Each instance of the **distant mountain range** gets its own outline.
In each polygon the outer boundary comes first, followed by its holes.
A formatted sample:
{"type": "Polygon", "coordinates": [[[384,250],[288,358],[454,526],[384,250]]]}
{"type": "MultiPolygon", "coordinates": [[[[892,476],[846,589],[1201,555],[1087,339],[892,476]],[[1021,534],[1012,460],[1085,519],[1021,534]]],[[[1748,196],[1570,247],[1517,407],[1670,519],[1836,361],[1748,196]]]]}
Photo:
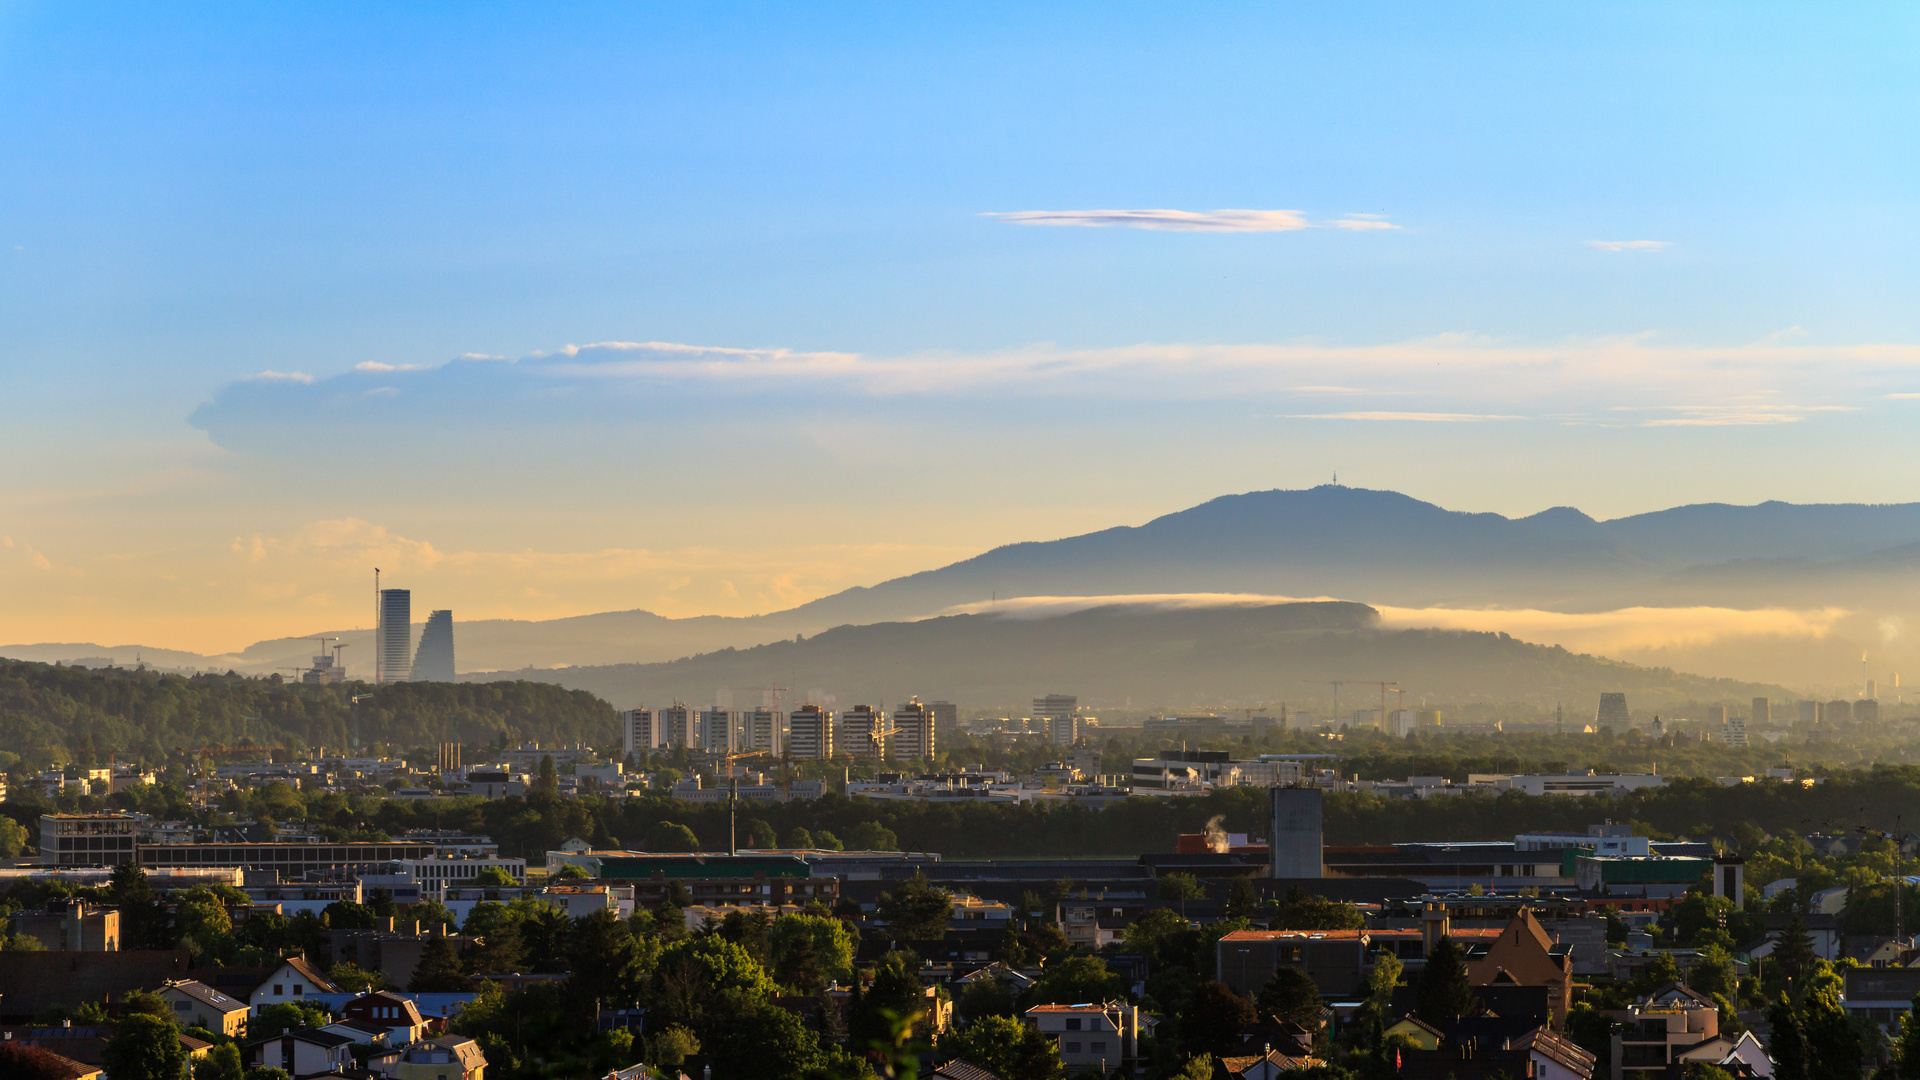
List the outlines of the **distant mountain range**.
{"type": "MultiPolygon", "coordinates": [[[[461,671],[660,662],[726,648],[742,649],[838,626],[920,619],[998,598],[1159,593],[1251,593],[1285,597],[1334,597],[1397,607],[1535,608],[1565,612],[1593,612],[1631,606],[1842,606],[1883,620],[1920,607],[1920,505],[1699,504],[1601,522],[1566,506],[1521,518],[1452,511],[1394,492],[1325,485],[1227,496],[1147,522],[1058,540],[1007,545],[947,566],[828,596],[792,609],[754,617],[669,619],[643,611],[610,612],[550,621],[484,620],[457,623],[457,655],[461,671]]],[[[262,672],[304,663],[313,646],[303,638],[259,642],[233,657],[202,657],[146,647],[83,644],[0,646],[2,656],[44,661],[108,655],[125,664],[140,647],[151,663],[262,672]]],[[[347,661],[358,669],[370,654],[370,631],[327,631],[348,641],[347,661]]]]}
{"type": "MultiPolygon", "coordinates": [[[[1454,703],[1533,701],[1544,713],[1563,701],[1571,720],[1591,720],[1602,691],[1625,690],[1635,708],[1662,708],[1689,702],[1741,703],[1757,695],[1788,697],[1782,687],[1680,674],[1529,644],[1501,634],[1429,630],[1381,631],[1377,611],[1345,601],[1198,608],[1111,605],[1040,618],[990,613],[841,627],[802,639],[720,651],[670,662],[499,673],[492,677],[554,682],[593,693],[619,707],[713,701],[716,688],[731,688],[737,708],[762,704],[758,690],[781,686],[789,703],[831,692],[841,706],[902,702],[910,695],[1024,712],[1031,697],[1048,692],[1076,693],[1107,708],[1175,709],[1199,703],[1275,708],[1282,702],[1328,702],[1328,680],[1390,677],[1419,694],[1454,703]]],[[[1348,684],[1345,710],[1376,702],[1376,686],[1348,684]]]]}

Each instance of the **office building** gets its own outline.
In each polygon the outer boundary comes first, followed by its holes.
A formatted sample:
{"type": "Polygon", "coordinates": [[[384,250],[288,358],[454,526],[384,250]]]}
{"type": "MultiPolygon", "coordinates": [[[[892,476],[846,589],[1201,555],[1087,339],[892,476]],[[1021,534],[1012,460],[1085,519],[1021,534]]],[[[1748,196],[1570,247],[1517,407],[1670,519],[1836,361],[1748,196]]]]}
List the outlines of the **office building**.
{"type": "Polygon", "coordinates": [[[411,681],[455,682],[455,667],[452,611],[448,610],[433,611],[425,625],[411,668],[411,681]]]}
{"type": "Polygon", "coordinates": [[[624,754],[634,756],[643,756],[659,748],[663,743],[653,710],[638,708],[621,712],[620,717],[624,754]]]}
{"type": "Polygon", "coordinates": [[[1768,730],[1772,724],[1771,704],[1769,699],[1762,697],[1752,698],[1749,722],[1754,730],[1768,730]]]}
{"type": "Polygon", "coordinates": [[[697,719],[698,747],[712,753],[731,753],[735,750],[734,713],[726,709],[715,707],[699,711],[697,719]]]}
{"type": "Polygon", "coordinates": [[[839,714],[836,742],[842,752],[854,757],[870,757],[877,760],[887,758],[887,738],[885,726],[886,715],[863,703],[839,714]]]}
{"type": "Polygon", "coordinates": [[[40,821],[40,839],[41,861],[43,866],[110,866],[134,860],[138,831],[139,819],[125,814],[56,814],[42,814],[40,821]]]}
{"type": "Polygon", "coordinates": [[[740,713],[742,734],[740,745],[742,749],[765,752],[775,757],[780,756],[783,747],[781,715],[768,707],[761,707],[749,712],[740,713]]]}
{"type": "Polygon", "coordinates": [[[917,701],[912,701],[894,710],[892,717],[892,729],[891,757],[905,761],[931,760],[935,754],[936,731],[933,715],[928,707],[917,701]]]}
{"type": "Polygon", "coordinates": [[[1596,727],[1600,729],[1611,728],[1618,732],[1623,732],[1630,724],[1630,715],[1625,694],[1621,692],[1603,692],[1600,696],[1599,705],[1596,714],[1596,727]]]}
{"type": "Polygon", "coordinates": [[[1073,695],[1050,694],[1033,700],[1031,717],[1035,726],[1048,735],[1050,741],[1056,746],[1069,747],[1075,743],[1079,735],[1077,709],[1077,697],[1073,695]]]}
{"type": "Polygon", "coordinates": [[[958,713],[956,704],[936,699],[927,706],[933,717],[936,738],[943,743],[953,738],[958,732],[958,713]]]}
{"type": "Polygon", "coordinates": [[[379,618],[376,633],[376,680],[381,683],[405,682],[410,680],[412,658],[410,612],[410,589],[381,589],[379,593],[379,618]]]}
{"type": "Polygon", "coordinates": [[[835,755],[834,732],[834,714],[829,710],[823,710],[819,705],[807,704],[788,715],[788,749],[791,757],[797,760],[829,760],[835,755]]]}

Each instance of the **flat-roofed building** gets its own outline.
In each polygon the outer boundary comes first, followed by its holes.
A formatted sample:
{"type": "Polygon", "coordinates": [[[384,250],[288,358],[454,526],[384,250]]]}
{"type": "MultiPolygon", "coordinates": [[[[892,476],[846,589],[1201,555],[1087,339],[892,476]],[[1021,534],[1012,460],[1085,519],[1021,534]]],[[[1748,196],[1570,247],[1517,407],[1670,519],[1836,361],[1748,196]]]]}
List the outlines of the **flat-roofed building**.
{"type": "Polygon", "coordinates": [[[280,880],[296,880],[315,870],[350,870],[379,871],[402,859],[426,860],[433,858],[434,846],[430,843],[394,842],[374,843],[212,843],[141,845],[136,849],[141,866],[164,868],[207,867],[235,867],[278,871],[280,880]]]}
{"type": "Polygon", "coordinates": [[[890,756],[902,760],[932,760],[935,753],[936,731],[934,716],[928,707],[915,700],[894,710],[892,717],[893,733],[890,756]]]}
{"type": "Polygon", "coordinates": [[[863,704],[840,713],[837,720],[838,732],[835,739],[840,751],[854,757],[885,758],[887,754],[887,737],[885,733],[885,713],[863,704]]]}
{"type": "Polygon", "coordinates": [[[623,741],[623,751],[626,755],[643,756],[663,746],[662,734],[653,711],[644,707],[623,711],[619,714],[623,741]]]}
{"type": "Polygon", "coordinates": [[[833,712],[808,703],[788,715],[788,750],[791,757],[797,760],[830,760],[834,755],[835,749],[833,712]]]}
{"type": "Polygon", "coordinates": [[[40,820],[41,861],[44,866],[109,866],[134,860],[140,819],[128,814],[44,814],[40,820]]]}

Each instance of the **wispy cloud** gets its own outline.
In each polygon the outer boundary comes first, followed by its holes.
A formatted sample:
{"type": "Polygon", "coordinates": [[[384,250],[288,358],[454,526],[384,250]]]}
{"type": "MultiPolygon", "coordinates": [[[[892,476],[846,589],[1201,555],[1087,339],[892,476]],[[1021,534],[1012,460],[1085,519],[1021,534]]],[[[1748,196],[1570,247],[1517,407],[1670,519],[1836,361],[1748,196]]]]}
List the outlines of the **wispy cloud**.
{"type": "Polygon", "coordinates": [[[991,213],[983,214],[1012,224],[1099,228],[1127,228],[1160,231],[1220,232],[1273,232],[1302,230],[1314,227],[1300,211],[1231,209],[1198,212],[1167,209],[1099,209],[1095,210],[1033,211],[991,213]]]}
{"type": "Polygon", "coordinates": [[[427,366],[412,364],[394,365],[376,361],[364,361],[355,365],[354,370],[365,372],[378,372],[383,373],[425,370],[427,366]]]}
{"type": "Polygon", "coordinates": [[[1586,242],[1586,246],[1598,250],[1613,252],[1636,251],[1653,251],[1662,249],[1671,245],[1671,241],[1651,240],[1621,240],[1613,241],[1594,240],[1586,242]]]}
{"type": "Polygon", "coordinates": [[[1885,394],[1884,398],[1898,400],[1909,400],[1920,399],[1920,392],[1898,392],[1885,394]]]}
{"type": "Polygon", "coordinates": [[[1523,417],[1514,415],[1433,412],[1377,411],[1354,411],[1350,412],[1319,414],[1290,414],[1283,417],[1288,419],[1343,420],[1366,421],[1396,421],[1458,423],[1492,421],[1517,420],[1523,417]]]}
{"type": "Polygon", "coordinates": [[[249,381],[268,382],[282,382],[304,384],[311,384],[315,381],[314,376],[301,372],[282,372],[271,370],[265,370],[248,377],[249,381]]]}
{"type": "Polygon", "coordinates": [[[1837,405],[1806,406],[1785,404],[1761,404],[1742,402],[1729,404],[1651,406],[1647,407],[1615,406],[1612,411],[1656,411],[1682,414],[1677,416],[1649,418],[1640,424],[1645,427],[1686,427],[1755,426],[1795,423],[1812,413],[1857,411],[1857,407],[1837,405]]]}
{"type": "Polygon", "coordinates": [[[1401,227],[1386,220],[1384,215],[1357,213],[1350,213],[1337,220],[1328,223],[1332,228],[1358,231],[1375,230],[1395,230],[1401,227]]]}
{"type": "Polygon", "coordinates": [[[1352,213],[1328,222],[1312,222],[1302,211],[1234,209],[1191,211],[1168,209],[1097,209],[1000,212],[982,214],[1011,224],[1092,228],[1125,228],[1158,231],[1203,232],[1281,232],[1320,228],[1365,231],[1400,229],[1381,215],[1352,213]]]}

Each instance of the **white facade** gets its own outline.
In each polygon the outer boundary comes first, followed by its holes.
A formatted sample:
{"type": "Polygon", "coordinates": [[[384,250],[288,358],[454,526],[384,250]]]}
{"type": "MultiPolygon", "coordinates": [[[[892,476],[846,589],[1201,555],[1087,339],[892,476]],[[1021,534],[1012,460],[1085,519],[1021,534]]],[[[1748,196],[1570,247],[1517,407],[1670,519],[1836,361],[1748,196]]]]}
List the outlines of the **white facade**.
{"type": "Polygon", "coordinates": [[[782,716],[777,712],[764,706],[749,712],[740,713],[742,735],[740,743],[742,749],[764,751],[775,757],[781,756],[783,747],[782,716]]]}
{"type": "Polygon", "coordinates": [[[892,726],[895,730],[890,748],[892,757],[902,760],[930,760],[934,757],[936,736],[934,717],[930,709],[915,700],[895,710],[892,715],[892,726]]]}
{"type": "Polygon", "coordinates": [[[735,715],[732,711],[716,707],[699,711],[697,718],[697,745],[705,751],[717,753],[731,753],[736,749],[734,727],[735,715]]]}
{"type": "Polygon", "coordinates": [[[661,730],[651,709],[638,708],[620,712],[624,753],[628,755],[643,756],[664,745],[661,730]]]}

